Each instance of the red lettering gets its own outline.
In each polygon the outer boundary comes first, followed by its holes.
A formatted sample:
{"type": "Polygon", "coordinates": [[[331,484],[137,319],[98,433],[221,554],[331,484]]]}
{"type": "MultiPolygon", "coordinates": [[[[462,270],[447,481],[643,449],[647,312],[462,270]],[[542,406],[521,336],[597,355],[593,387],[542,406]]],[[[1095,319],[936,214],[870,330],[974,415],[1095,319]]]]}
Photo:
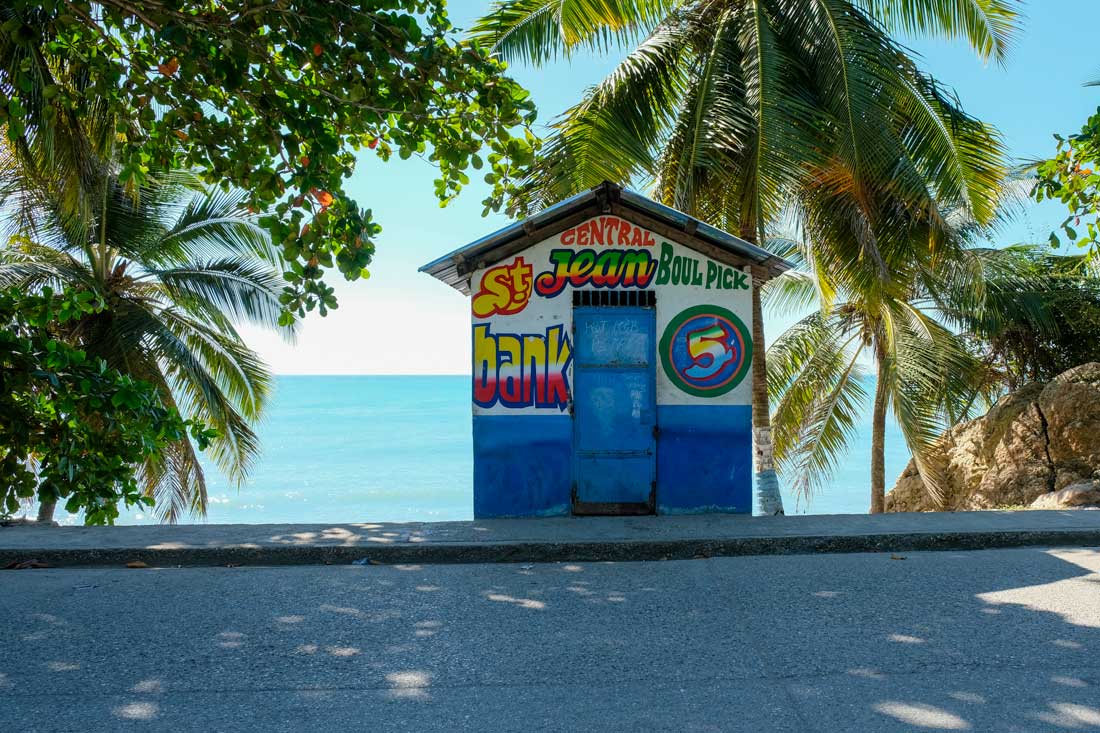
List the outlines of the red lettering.
{"type": "Polygon", "coordinates": [[[629,246],[630,244],[631,225],[624,221],[620,220],[618,236],[618,244],[629,246]]]}
{"type": "Polygon", "coordinates": [[[606,231],[605,236],[608,245],[615,245],[615,237],[620,223],[618,219],[614,217],[607,217],[606,231]]]}
{"type": "Polygon", "coordinates": [[[558,405],[561,410],[568,404],[569,396],[569,388],[566,378],[567,367],[571,358],[571,346],[562,326],[548,328],[546,333],[547,353],[547,370],[542,374],[546,392],[546,398],[543,404],[558,405]],[[555,368],[551,369],[552,364],[555,368]]]}
{"type": "Polygon", "coordinates": [[[600,220],[596,220],[589,223],[590,237],[590,241],[593,245],[597,244],[604,245],[604,237],[603,222],[600,220]]]}
{"type": "Polygon", "coordinates": [[[620,218],[612,216],[601,216],[564,231],[558,236],[560,244],[568,246],[581,246],[612,245],[640,247],[656,247],[656,241],[651,233],[620,218]]]}

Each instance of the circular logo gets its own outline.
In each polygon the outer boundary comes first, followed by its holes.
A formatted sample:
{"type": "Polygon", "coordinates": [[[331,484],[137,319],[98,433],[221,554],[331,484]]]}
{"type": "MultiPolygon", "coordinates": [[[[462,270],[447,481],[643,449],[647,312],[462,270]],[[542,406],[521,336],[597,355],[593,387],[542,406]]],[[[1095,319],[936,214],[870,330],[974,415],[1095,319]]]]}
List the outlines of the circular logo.
{"type": "Polygon", "coordinates": [[[749,331],[741,320],[731,312],[718,306],[703,305],[690,308],[676,315],[664,330],[660,344],[660,355],[663,368],[670,380],[682,391],[701,397],[715,397],[727,393],[743,380],[748,371],[752,356],[752,344],[749,331]]]}

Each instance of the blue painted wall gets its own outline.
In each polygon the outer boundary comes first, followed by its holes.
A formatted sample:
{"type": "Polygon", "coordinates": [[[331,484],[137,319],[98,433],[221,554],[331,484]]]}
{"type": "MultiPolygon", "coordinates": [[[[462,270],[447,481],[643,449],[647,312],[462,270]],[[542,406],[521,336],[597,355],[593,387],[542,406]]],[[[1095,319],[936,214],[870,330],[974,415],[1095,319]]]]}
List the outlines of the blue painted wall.
{"type": "MultiPolygon", "coordinates": [[[[659,405],[657,411],[660,431],[657,446],[657,514],[750,513],[752,504],[751,406],[681,406],[659,405]]],[[[527,415],[482,415],[473,417],[474,471],[474,515],[478,518],[535,516],[563,516],[571,513],[573,426],[569,414],[549,416],[527,415]]]]}
{"type": "Polygon", "coordinates": [[[568,515],[571,510],[572,419],[568,413],[557,415],[474,415],[473,420],[474,470],[474,514],[476,518],[568,515]]]}
{"type": "Polygon", "coordinates": [[[686,514],[711,512],[750,513],[752,504],[751,406],[718,406],[700,405],[682,406],[658,405],[659,437],[657,451],[657,496],[658,514],[686,514]]]}

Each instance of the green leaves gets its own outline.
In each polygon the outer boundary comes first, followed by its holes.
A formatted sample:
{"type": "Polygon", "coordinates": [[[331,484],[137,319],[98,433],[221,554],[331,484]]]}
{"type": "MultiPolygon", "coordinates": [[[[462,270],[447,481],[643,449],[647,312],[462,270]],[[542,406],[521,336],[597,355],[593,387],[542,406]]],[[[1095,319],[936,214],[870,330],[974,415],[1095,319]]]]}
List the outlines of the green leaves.
{"type": "MultiPolygon", "coordinates": [[[[935,223],[938,205],[967,208],[978,221],[990,221],[1005,171],[1003,147],[995,131],[970,117],[890,39],[880,21],[911,22],[919,32],[966,38],[977,47],[985,43],[976,26],[1004,16],[1001,0],[971,0],[945,3],[934,0],[859,2],[851,0],[754,0],[726,5],[703,2],[654,3],[644,0],[604,3],[513,0],[497,3],[473,33],[505,56],[540,63],[576,45],[637,44],[614,71],[557,121],[516,203],[525,210],[538,209],[605,180],[653,182],[657,199],[736,233],[760,240],[782,218],[796,216],[814,239],[828,245],[842,224],[859,237],[860,251],[825,253],[834,264],[852,263],[862,271],[843,275],[850,281],[870,274],[881,281],[895,252],[885,251],[888,224],[921,216],[935,223]],[[882,216],[880,210],[892,206],[897,214],[882,216]],[[586,19],[573,21],[573,12],[583,12],[586,19]]],[[[997,29],[997,47],[1003,49],[1015,25],[997,29]]]]}
{"type": "MultiPolygon", "coordinates": [[[[230,479],[241,480],[259,449],[251,424],[259,418],[271,389],[271,376],[262,361],[242,342],[236,327],[244,322],[279,331],[290,340],[294,334],[292,317],[277,325],[293,295],[281,292],[280,255],[247,206],[247,193],[203,186],[194,176],[176,171],[151,174],[133,196],[104,168],[101,179],[84,181],[100,193],[89,219],[62,215],[64,191],[42,180],[17,175],[0,192],[6,211],[18,204],[20,216],[9,224],[16,229],[10,247],[0,250],[0,284],[50,296],[52,287],[65,287],[66,298],[46,298],[38,305],[23,303],[23,316],[48,325],[56,346],[43,357],[46,368],[55,370],[83,358],[102,372],[118,367],[136,382],[152,384],[165,407],[208,427],[165,443],[139,461],[136,478],[142,495],[154,497],[157,518],[175,520],[190,511],[202,516],[206,507],[206,483],[195,451],[205,449],[230,479]]],[[[137,391],[126,385],[111,396],[94,395],[88,407],[110,410],[136,409],[137,391]]],[[[334,300],[315,283],[309,286],[325,308],[333,307],[334,300]]],[[[42,376],[58,387],[56,374],[47,370],[42,376]]],[[[331,254],[323,253],[319,260],[332,264],[331,254]]]]}
{"type": "Polygon", "coordinates": [[[472,31],[473,39],[509,60],[527,59],[540,63],[560,55],[567,55],[578,46],[604,51],[616,45],[631,42],[659,21],[680,4],[677,0],[498,0],[491,5],[489,14],[474,25],[472,31]]]}
{"type": "Polygon", "coordinates": [[[1,122],[28,169],[67,181],[65,200],[76,210],[95,200],[77,174],[117,157],[121,183],[133,193],[146,183],[154,170],[194,169],[206,183],[245,190],[247,208],[271,211],[263,224],[275,243],[306,267],[288,271],[286,311],[294,317],[336,306],[325,296],[332,288],[309,287],[333,269],[354,280],[370,261],[380,228],[371,214],[343,189],[363,148],[381,157],[423,155],[439,167],[439,200],[450,201],[471,180],[466,170],[488,150],[492,188],[485,206],[499,209],[534,155],[527,129],[536,114],[526,92],[504,74],[504,66],[476,44],[455,39],[442,0],[396,0],[385,5],[359,2],[332,4],[287,0],[276,3],[214,4],[198,0],[140,6],[120,1],[15,0],[0,7],[0,83],[5,95],[1,122]]]}
{"type": "Polygon", "coordinates": [[[857,323],[847,316],[814,313],[798,322],[781,335],[769,349],[767,355],[769,392],[776,405],[772,418],[775,455],[782,473],[795,495],[808,502],[835,471],[859,425],[867,400],[864,369],[859,362],[863,337],[857,323]]]}
{"type": "Polygon", "coordinates": [[[607,180],[627,181],[637,176],[651,175],[656,165],[654,156],[662,139],[666,136],[685,78],[685,56],[689,49],[689,37],[679,19],[671,18],[662,23],[597,86],[587,91],[583,99],[553,124],[554,132],[543,148],[525,183],[522,195],[516,201],[525,210],[537,209],[607,180]]]}
{"type": "Polygon", "coordinates": [[[940,292],[936,300],[936,308],[949,319],[953,328],[965,335],[999,382],[1013,390],[1030,381],[1048,381],[1069,368],[1100,359],[1100,282],[1094,261],[1086,254],[1056,256],[1039,245],[971,251],[972,263],[960,263],[956,267],[962,273],[940,278],[940,292]],[[980,288],[974,286],[973,273],[978,269],[983,282],[980,288]]]}
{"type": "Polygon", "coordinates": [[[0,411],[4,416],[0,430],[0,515],[17,512],[21,501],[34,498],[43,503],[65,502],[66,509],[73,513],[84,512],[86,524],[111,524],[118,515],[118,506],[152,505],[137,482],[137,466],[189,432],[208,442],[212,431],[200,422],[183,419],[176,410],[165,406],[156,387],[111,369],[101,360],[88,359],[85,352],[67,345],[51,335],[64,323],[58,313],[101,313],[104,306],[84,292],[64,292],[56,296],[48,289],[40,295],[29,295],[16,288],[0,291],[0,411]]]}
{"type": "Polygon", "coordinates": [[[982,59],[994,58],[1003,64],[1019,29],[1021,16],[1017,9],[1022,3],[1011,0],[857,0],[857,4],[879,19],[893,32],[901,31],[913,35],[931,35],[950,39],[965,38],[982,59]]]}
{"type": "MultiPolygon", "coordinates": [[[[1096,113],[1089,118],[1079,133],[1064,138],[1055,134],[1058,150],[1053,158],[1039,162],[1035,167],[1037,182],[1032,194],[1040,202],[1048,199],[1059,200],[1070,212],[1060,227],[1068,240],[1088,249],[1090,257],[1096,257],[1100,241],[1100,107],[1096,113]]],[[[1061,245],[1058,235],[1052,232],[1050,236],[1051,246],[1056,248],[1061,245]]]]}

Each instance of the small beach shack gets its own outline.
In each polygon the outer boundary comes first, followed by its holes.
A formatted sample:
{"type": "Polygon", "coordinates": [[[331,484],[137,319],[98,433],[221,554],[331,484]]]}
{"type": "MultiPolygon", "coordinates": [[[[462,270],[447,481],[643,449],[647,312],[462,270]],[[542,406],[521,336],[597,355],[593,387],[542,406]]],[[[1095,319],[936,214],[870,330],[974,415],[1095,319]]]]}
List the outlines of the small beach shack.
{"type": "Polygon", "coordinates": [[[749,513],[751,509],[751,363],[755,346],[751,337],[753,281],[762,282],[792,267],[789,263],[752,244],[617,185],[607,182],[456,250],[419,269],[471,296],[474,514],[476,518],[601,514],[749,513]]]}

